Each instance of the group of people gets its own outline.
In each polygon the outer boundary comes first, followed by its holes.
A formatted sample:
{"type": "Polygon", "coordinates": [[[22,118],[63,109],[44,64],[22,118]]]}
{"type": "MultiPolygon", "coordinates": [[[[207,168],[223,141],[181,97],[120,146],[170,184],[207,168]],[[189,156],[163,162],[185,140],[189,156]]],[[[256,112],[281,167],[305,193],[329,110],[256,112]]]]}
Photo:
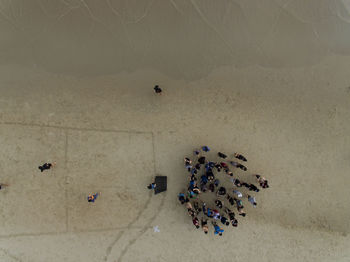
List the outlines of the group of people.
{"type": "MultiPolygon", "coordinates": [[[[214,229],[214,234],[222,235],[225,230],[218,225],[219,220],[223,225],[237,227],[238,221],[234,212],[230,208],[236,208],[239,215],[245,218],[246,214],[244,210],[243,199],[246,197],[253,207],[258,206],[255,197],[251,195],[250,191],[259,192],[260,190],[256,185],[242,181],[234,174],[239,169],[247,172],[247,167],[238,161],[247,162],[247,159],[242,155],[234,152],[232,160],[227,161],[228,155],[218,151],[217,156],[222,159],[215,162],[207,160],[206,153],[210,151],[209,146],[204,146],[199,150],[194,150],[194,161],[187,157],[184,158],[185,167],[189,174],[189,184],[186,192],[179,193],[178,198],[181,204],[185,205],[188,213],[191,217],[194,225],[198,230],[200,226],[206,235],[209,231],[208,224],[209,219],[214,229]],[[230,191],[225,188],[218,178],[218,174],[222,171],[230,179],[233,188],[230,191]],[[215,199],[210,207],[201,199],[201,195],[207,192],[215,193],[215,199]],[[242,193],[240,188],[246,188],[249,193],[242,193]],[[231,171],[228,164],[231,164],[235,170],[231,171]],[[224,205],[226,200],[229,205],[224,205]]],[[[254,176],[261,188],[269,188],[268,181],[260,175],[254,174],[254,176]]]]}

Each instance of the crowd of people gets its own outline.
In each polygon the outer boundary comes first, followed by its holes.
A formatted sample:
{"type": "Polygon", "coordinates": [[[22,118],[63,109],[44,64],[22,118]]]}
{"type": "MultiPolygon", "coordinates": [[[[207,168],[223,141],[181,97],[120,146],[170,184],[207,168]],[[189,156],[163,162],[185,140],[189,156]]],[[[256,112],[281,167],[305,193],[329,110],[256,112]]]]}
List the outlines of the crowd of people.
{"type": "MultiPolygon", "coordinates": [[[[223,225],[237,227],[238,221],[235,212],[231,209],[236,208],[239,216],[246,217],[243,201],[245,198],[254,208],[258,205],[255,198],[251,193],[261,191],[257,186],[252,183],[248,183],[240,180],[237,175],[238,168],[246,173],[247,167],[241,163],[248,160],[242,155],[238,153],[234,153],[232,159],[228,159],[227,155],[221,152],[217,152],[217,157],[221,160],[214,162],[206,158],[206,153],[210,151],[209,146],[203,146],[200,150],[195,150],[193,160],[187,157],[184,158],[185,167],[189,174],[189,184],[186,192],[179,193],[178,198],[181,204],[186,206],[188,214],[192,219],[194,225],[198,230],[200,226],[206,235],[209,231],[208,224],[210,220],[214,230],[214,233],[221,236],[224,231],[224,229],[218,225],[219,221],[223,225]],[[219,173],[222,173],[229,178],[232,184],[232,188],[228,189],[219,180],[219,173]],[[209,205],[204,201],[200,197],[209,192],[214,193],[214,201],[209,205]],[[230,165],[234,168],[231,170],[229,166],[230,165]]],[[[269,187],[268,182],[265,178],[255,173],[253,176],[261,188],[265,189],[269,187]]],[[[249,180],[248,175],[245,180],[249,180]]]]}

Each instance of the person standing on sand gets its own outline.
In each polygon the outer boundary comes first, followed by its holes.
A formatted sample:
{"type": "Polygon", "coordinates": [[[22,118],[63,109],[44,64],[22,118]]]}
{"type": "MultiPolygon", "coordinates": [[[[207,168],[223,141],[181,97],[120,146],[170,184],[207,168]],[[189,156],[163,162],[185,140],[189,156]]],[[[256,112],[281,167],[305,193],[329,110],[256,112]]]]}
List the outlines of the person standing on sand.
{"type": "Polygon", "coordinates": [[[229,202],[233,207],[235,203],[235,201],[233,197],[231,197],[228,193],[226,197],[229,202]]]}
{"type": "Polygon", "coordinates": [[[249,195],[248,196],[248,200],[253,206],[254,207],[258,206],[257,205],[255,198],[256,197],[253,197],[249,195]]]}
{"type": "Polygon", "coordinates": [[[184,193],[179,193],[178,198],[182,205],[183,204],[189,202],[189,200],[187,197],[186,198],[184,193]]]}
{"type": "Polygon", "coordinates": [[[224,196],[226,193],[226,188],[224,187],[220,187],[217,192],[217,196],[224,196]]]}
{"type": "Polygon", "coordinates": [[[262,188],[269,188],[268,181],[266,180],[267,179],[257,174],[256,174],[252,176],[255,176],[257,180],[262,188]]]}
{"type": "Polygon", "coordinates": [[[234,157],[238,159],[246,162],[247,160],[244,156],[238,153],[234,153],[234,157]]]}
{"type": "Polygon", "coordinates": [[[242,196],[243,196],[241,192],[237,190],[233,190],[233,192],[238,198],[242,198],[242,196]]]}
{"type": "Polygon", "coordinates": [[[214,233],[215,235],[219,234],[218,235],[222,236],[222,233],[225,231],[219,227],[215,221],[212,221],[212,225],[214,226],[214,231],[215,229],[214,233]]]}
{"type": "Polygon", "coordinates": [[[250,184],[243,182],[245,183],[242,183],[243,186],[249,189],[249,191],[252,191],[259,192],[259,190],[254,184],[250,184]]]}
{"type": "Polygon", "coordinates": [[[205,152],[209,152],[210,150],[211,149],[207,146],[202,146],[202,150],[205,152]]]}
{"type": "Polygon", "coordinates": [[[230,221],[233,227],[237,227],[238,223],[237,219],[235,219],[235,213],[229,209],[227,208],[226,207],[225,211],[229,216],[230,221]]]}
{"type": "Polygon", "coordinates": [[[223,206],[222,201],[221,201],[218,199],[215,200],[215,205],[219,208],[221,209],[223,206]]]}
{"type": "Polygon", "coordinates": [[[95,202],[95,201],[100,194],[101,196],[101,192],[94,194],[89,194],[87,198],[88,202],[95,202]]]}
{"type": "Polygon", "coordinates": [[[222,224],[227,225],[225,226],[229,226],[230,223],[226,217],[222,216],[221,216],[220,220],[222,224]]]}
{"type": "Polygon", "coordinates": [[[233,177],[233,171],[232,173],[229,169],[225,169],[225,173],[230,176],[233,177]]]}
{"type": "Polygon", "coordinates": [[[154,89],[155,93],[161,95],[162,91],[162,89],[157,85],[155,85],[154,89]]]}
{"type": "Polygon", "coordinates": [[[220,164],[224,169],[228,169],[228,165],[224,162],[220,162],[220,164]]]}
{"type": "Polygon", "coordinates": [[[227,158],[227,155],[221,152],[218,152],[218,155],[219,157],[224,159],[227,158]]]}
{"type": "Polygon", "coordinates": [[[199,219],[196,217],[194,217],[192,221],[193,221],[193,223],[197,229],[200,227],[199,224],[199,219]]]}
{"type": "Polygon", "coordinates": [[[242,184],[240,180],[236,178],[232,178],[231,181],[236,187],[242,187],[242,184]]]}
{"type": "Polygon", "coordinates": [[[221,172],[221,168],[222,168],[220,164],[221,163],[215,163],[215,167],[217,170],[217,172],[221,172]]]}
{"type": "Polygon", "coordinates": [[[53,164],[49,163],[45,163],[41,166],[38,167],[42,173],[44,170],[49,170],[50,168],[55,166],[56,164],[56,162],[51,163],[53,164]]]}
{"type": "Polygon", "coordinates": [[[237,168],[239,168],[244,171],[247,171],[247,167],[243,166],[245,165],[239,164],[238,163],[237,168]]]}
{"type": "Polygon", "coordinates": [[[213,218],[216,219],[220,219],[221,217],[219,212],[215,209],[213,211],[213,218]]]}
{"type": "Polygon", "coordinates": [[[156,183],[152,182],[154,183],[149,184],[147,187],[147,188],[151,190],[156,188],[156,183]]]}
{"type": "Polygon", "coordinates": [[[8,184],[4,184],[0,183],[0,190],[5,189],[3,188],[10,186],[8,184]]]}
{"type": "Polygon", "coordinates": [[[202,217],[201,221],[201,225],[203,230],[205,234],[207,234],[209,230],[208,227],[207,223],[207,219],[203,219],[202,217]]]}

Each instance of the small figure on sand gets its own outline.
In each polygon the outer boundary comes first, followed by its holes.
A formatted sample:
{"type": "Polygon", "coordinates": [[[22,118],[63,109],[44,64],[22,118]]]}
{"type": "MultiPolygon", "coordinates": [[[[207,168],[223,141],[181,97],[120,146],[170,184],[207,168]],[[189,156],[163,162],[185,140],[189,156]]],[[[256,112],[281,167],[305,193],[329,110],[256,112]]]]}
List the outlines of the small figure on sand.
{"type": "Polygon", "coordinates": [[[87,198],[88,202],[96,202],[94,201],[98,198],[97,197],[101,195],[101,192],[93,194],[89,194],[87,198]]]}
{"type": "Polygon", "coordinates": [[[147,188],[151,190],[156,188],[156,183],[152,182],[154,183],[149,184],[147,187],[147,188]]]}
{"type": "Polygon", "coordinates": [[[267,179],[257,174],[256,174],[254,175],[262,188],[269,188],[268,181],[266,180],[267,179]]]}
{"type": "Polygon", "coordinates": [[[3,188],[10,186],[7,184],[0,183],[0,190],[5,189],[3,188]]]}
{"type": "Polygon", "coordinates": [[[56,162],[52,162],[54,163],[45,163],[41,166],[38,167],[42,173],[44,170],[49,170],[50,168],[55,166],[56,164],[56,162]]]}
{"type": "Polygon", "coordinates": [[[242,155],[238,153],[234,153],[234,157],[245,162],[248,160],[242,155]]]}
{"type": "Polygon", "coordinates": [[[154,89],[155,93],[161,95],[162,91],[162,89],[157,85],[155,85],[154,89]]]}

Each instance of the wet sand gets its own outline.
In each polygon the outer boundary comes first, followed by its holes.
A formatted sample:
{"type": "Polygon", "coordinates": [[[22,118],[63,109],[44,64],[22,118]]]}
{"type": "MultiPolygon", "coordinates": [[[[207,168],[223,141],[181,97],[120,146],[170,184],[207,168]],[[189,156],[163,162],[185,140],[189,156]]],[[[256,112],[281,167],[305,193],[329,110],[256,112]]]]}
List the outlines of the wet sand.
{"type": "Polygon", "coordinates": [[[240,261],[349,261],[350,195],[349,191],[350,149],[350,56],[350,8],[346,1],[244,1],[146,1],[41,1],[30,2],[26,1],[2,1],[0,7],[0,144],[3,153],[0,158],[0,182],[10,184],[9,188],[0,192],[1,206],[0,261],[191,261],[195,258],[201,260],[240,261]],[[241,151],[249,160],[249,172],[262,174],[268,178],[271,188],[257,194],[258,208],[248,208],[246,219],[241,219],[238,229],[228,228],[222,238],[204,234],[194,228],[184,209],[176,200],[177,193],[186,187],[187,174],[183,167],[183,156],[202,143],[224,152],[241,151]],[[145,187],[155,174],[168,175],[168,192],[153,197],[145,187]],[[36,166],[50,160],[57,160],[58,166],[50,172],[42,175],[36,166]],[[102,192],[101,198],[89,206],[84,197],[91,191],[102,192]],[[164,95],[156,96],[152,91],[155,83],[164,89],[164,95]],[[160,232],[153,232],[153,226],[159,226],[160,232]]]}

